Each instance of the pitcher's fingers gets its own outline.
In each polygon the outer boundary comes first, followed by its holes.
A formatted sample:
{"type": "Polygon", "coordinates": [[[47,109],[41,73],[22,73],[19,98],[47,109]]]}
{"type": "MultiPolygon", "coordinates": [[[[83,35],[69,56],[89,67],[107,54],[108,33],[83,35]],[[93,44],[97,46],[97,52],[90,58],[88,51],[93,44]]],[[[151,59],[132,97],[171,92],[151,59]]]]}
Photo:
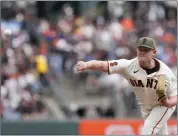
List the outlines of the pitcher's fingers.
{"type": "Polygon", "coordinates": [[[78,70],[79,71],[83,70],[84,69],[80,67],[76,69],[78,70]]]}
{"type": "Polygon", "coordinates": [[[80,69],[83,67],[81,66],[76,67],[80,69]]]}
{"type": "Polygon", "coordinates": [[[83,72],[83,70],[82,69],[78,69],[77,72],[83,72]]]}
{"type": "Polygon", "coordinates": [[[77,66],[80,66],[82,64],[78,63],[77,62],[77,66]]]}
{"type": "Polygon", "coordinates": [[[83,61],[78,61],[77,64],[81,64],[82,62],[83,61]]]}

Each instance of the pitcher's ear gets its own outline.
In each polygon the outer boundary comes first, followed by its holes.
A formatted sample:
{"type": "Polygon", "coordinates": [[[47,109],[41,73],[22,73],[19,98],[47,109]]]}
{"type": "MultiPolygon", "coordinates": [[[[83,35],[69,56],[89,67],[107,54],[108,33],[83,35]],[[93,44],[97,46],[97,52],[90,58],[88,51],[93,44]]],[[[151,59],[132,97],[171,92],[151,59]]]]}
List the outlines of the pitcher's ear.
{"type": "Polygon", "coordinates": [[[156,55],[156,50],[153,50],[153,57],[157,56],[156,55]]]}

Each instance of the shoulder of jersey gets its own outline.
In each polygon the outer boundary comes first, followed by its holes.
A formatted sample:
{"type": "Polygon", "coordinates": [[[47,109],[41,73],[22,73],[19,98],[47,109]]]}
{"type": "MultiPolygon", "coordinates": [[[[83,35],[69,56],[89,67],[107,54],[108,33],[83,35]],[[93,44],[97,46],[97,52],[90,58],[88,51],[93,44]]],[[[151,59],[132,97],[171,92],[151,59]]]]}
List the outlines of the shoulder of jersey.
{"type": "Polygon", "coordinates": [[[138,57],[134,58],[128,61],[130,61],[130,64],[137,63],[138,59],[136,58],[138,57]]]}
{"type": "Polygon", "coordinates": [[[126,58],[127,61],[127,66],[128,68],[133,66],[134,64],[134,66],[137,65],[137,60],[138,62],[137,58],[138,57],[128,60],[126,58]]]}
{"type": "Polygon", "coordinates": [[[156,59],[159,61],[160,65],[160,71],[165,73],[166,75],[171,76],[173,74],[174,75],[171,69],[172,68],[169,68],[163,61],[156,59]]]}
{"type": "Polygon", "coordinates": [[[126,63],[127,61],[128,66],[129,65],[133,63],[136,63],[137,62],[137,58],[132,58],[134,59],[123,59],[126,63]]]}

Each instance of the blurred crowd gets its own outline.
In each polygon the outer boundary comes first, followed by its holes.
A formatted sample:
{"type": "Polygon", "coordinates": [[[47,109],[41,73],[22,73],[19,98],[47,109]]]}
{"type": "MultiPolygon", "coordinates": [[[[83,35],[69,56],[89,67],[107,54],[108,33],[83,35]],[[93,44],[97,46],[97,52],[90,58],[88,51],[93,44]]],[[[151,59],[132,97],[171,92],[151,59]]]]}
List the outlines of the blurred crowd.
{"type": "MultiPolygon", "coordinates": [[[[1,34],[2,38],[1,43],[1,86],[1,107],[0,111],[2,119],[13,120],[17,120],[22,119],[26,120],[31,119],[44,119],[48,117],[48,112],[43,102],[41,97],[41,93],[47,91],[48,84],[47,80],[46,75],[48,71],[48,64],[46,57],[40,53],[39,47],[31,42],[33,38],[33,30],[29,30],[29,24],[31,23],[26,20],[23,21],[19,11],[10,10],[6,7],[1,10],[5,10],[4,17],[1,21],[1,34]],[[5,11],[8,9],[9,11],[5,11]]],[[[4,5],[9,6],[7,5],[12,3],[5,2],[4,5]]],[[[36,29],[33,26],[32,29],[36,29]]]]}
{"type": "MultiPolygon", "coordinates": [[[[105,60],[125,58],[130,59],[136,56],[135,44],[138,38],[144,36],[149,36],[153,38],[157,41],[157,57],[168,65],[176,73],[177,60],[176,55],[177,47],[176,43],[177,31],[176,13],[163,2],[137,2],[137,4],[133,4],[132,2],[108,2],[107,11],[107,15],[98,15],[94,18],[89,15],[83,16],[75,15],[72,6],[67,4],[61,8],[61,9],[55,20],[50,20],[47,18],[41,18],[37,16],[35,8],[35,2],[11,2],[13,3],[4,2],[2,10],[1,29],[1,34],[2,38],[1,43],[1,62],[2,66],[1,71],[1,109],[0,107],[1,116],[6,119],[18,119],[27,118],[33,115],[40,117],[48,117],[48,112],[40,96],[47,91],[50,91],[49,84],[49,80],[58,78],[67,74],[73,79],[76,86],[85,86],[85,91],[89,92],[92,91],[97,92],[106,89],[113,89],[116,95],[114,95],[116,100],[122,96],[124,100],[124,104],[128,108],[128,112],[137,106],[131,106],[130,103],[134,103],[132,98],[134,97],[132,92],[128,84],[123,78],[118,75],[109,76],[103,73],[88,72],[80,74],[76,74],[75,64],[79,60],[87,61],[95,59],[98,60],[105,60]],[[12,34],[4,30],[9,29],[12,33],[12,34]],[[14,7],[10,11],[8,7],[14,7]]],[[[97,110],[101,113],[101,110],[97,110]]]]}

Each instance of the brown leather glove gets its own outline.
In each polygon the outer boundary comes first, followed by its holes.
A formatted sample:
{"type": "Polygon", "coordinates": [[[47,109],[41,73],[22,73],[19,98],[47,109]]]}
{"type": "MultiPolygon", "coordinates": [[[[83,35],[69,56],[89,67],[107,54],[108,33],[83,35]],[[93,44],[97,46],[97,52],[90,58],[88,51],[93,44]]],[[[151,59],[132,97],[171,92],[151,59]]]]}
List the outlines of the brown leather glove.
{"type": "Polygon", "coordinates": [[[162,75],[158,75],[158,81],[156,89],[156,93],[158,98],[158,101],[161,102],[165,100],[166,99],[166,95],[165,90],[166,90],[165,83],[165,75],[161,74],[162,75]]]}

